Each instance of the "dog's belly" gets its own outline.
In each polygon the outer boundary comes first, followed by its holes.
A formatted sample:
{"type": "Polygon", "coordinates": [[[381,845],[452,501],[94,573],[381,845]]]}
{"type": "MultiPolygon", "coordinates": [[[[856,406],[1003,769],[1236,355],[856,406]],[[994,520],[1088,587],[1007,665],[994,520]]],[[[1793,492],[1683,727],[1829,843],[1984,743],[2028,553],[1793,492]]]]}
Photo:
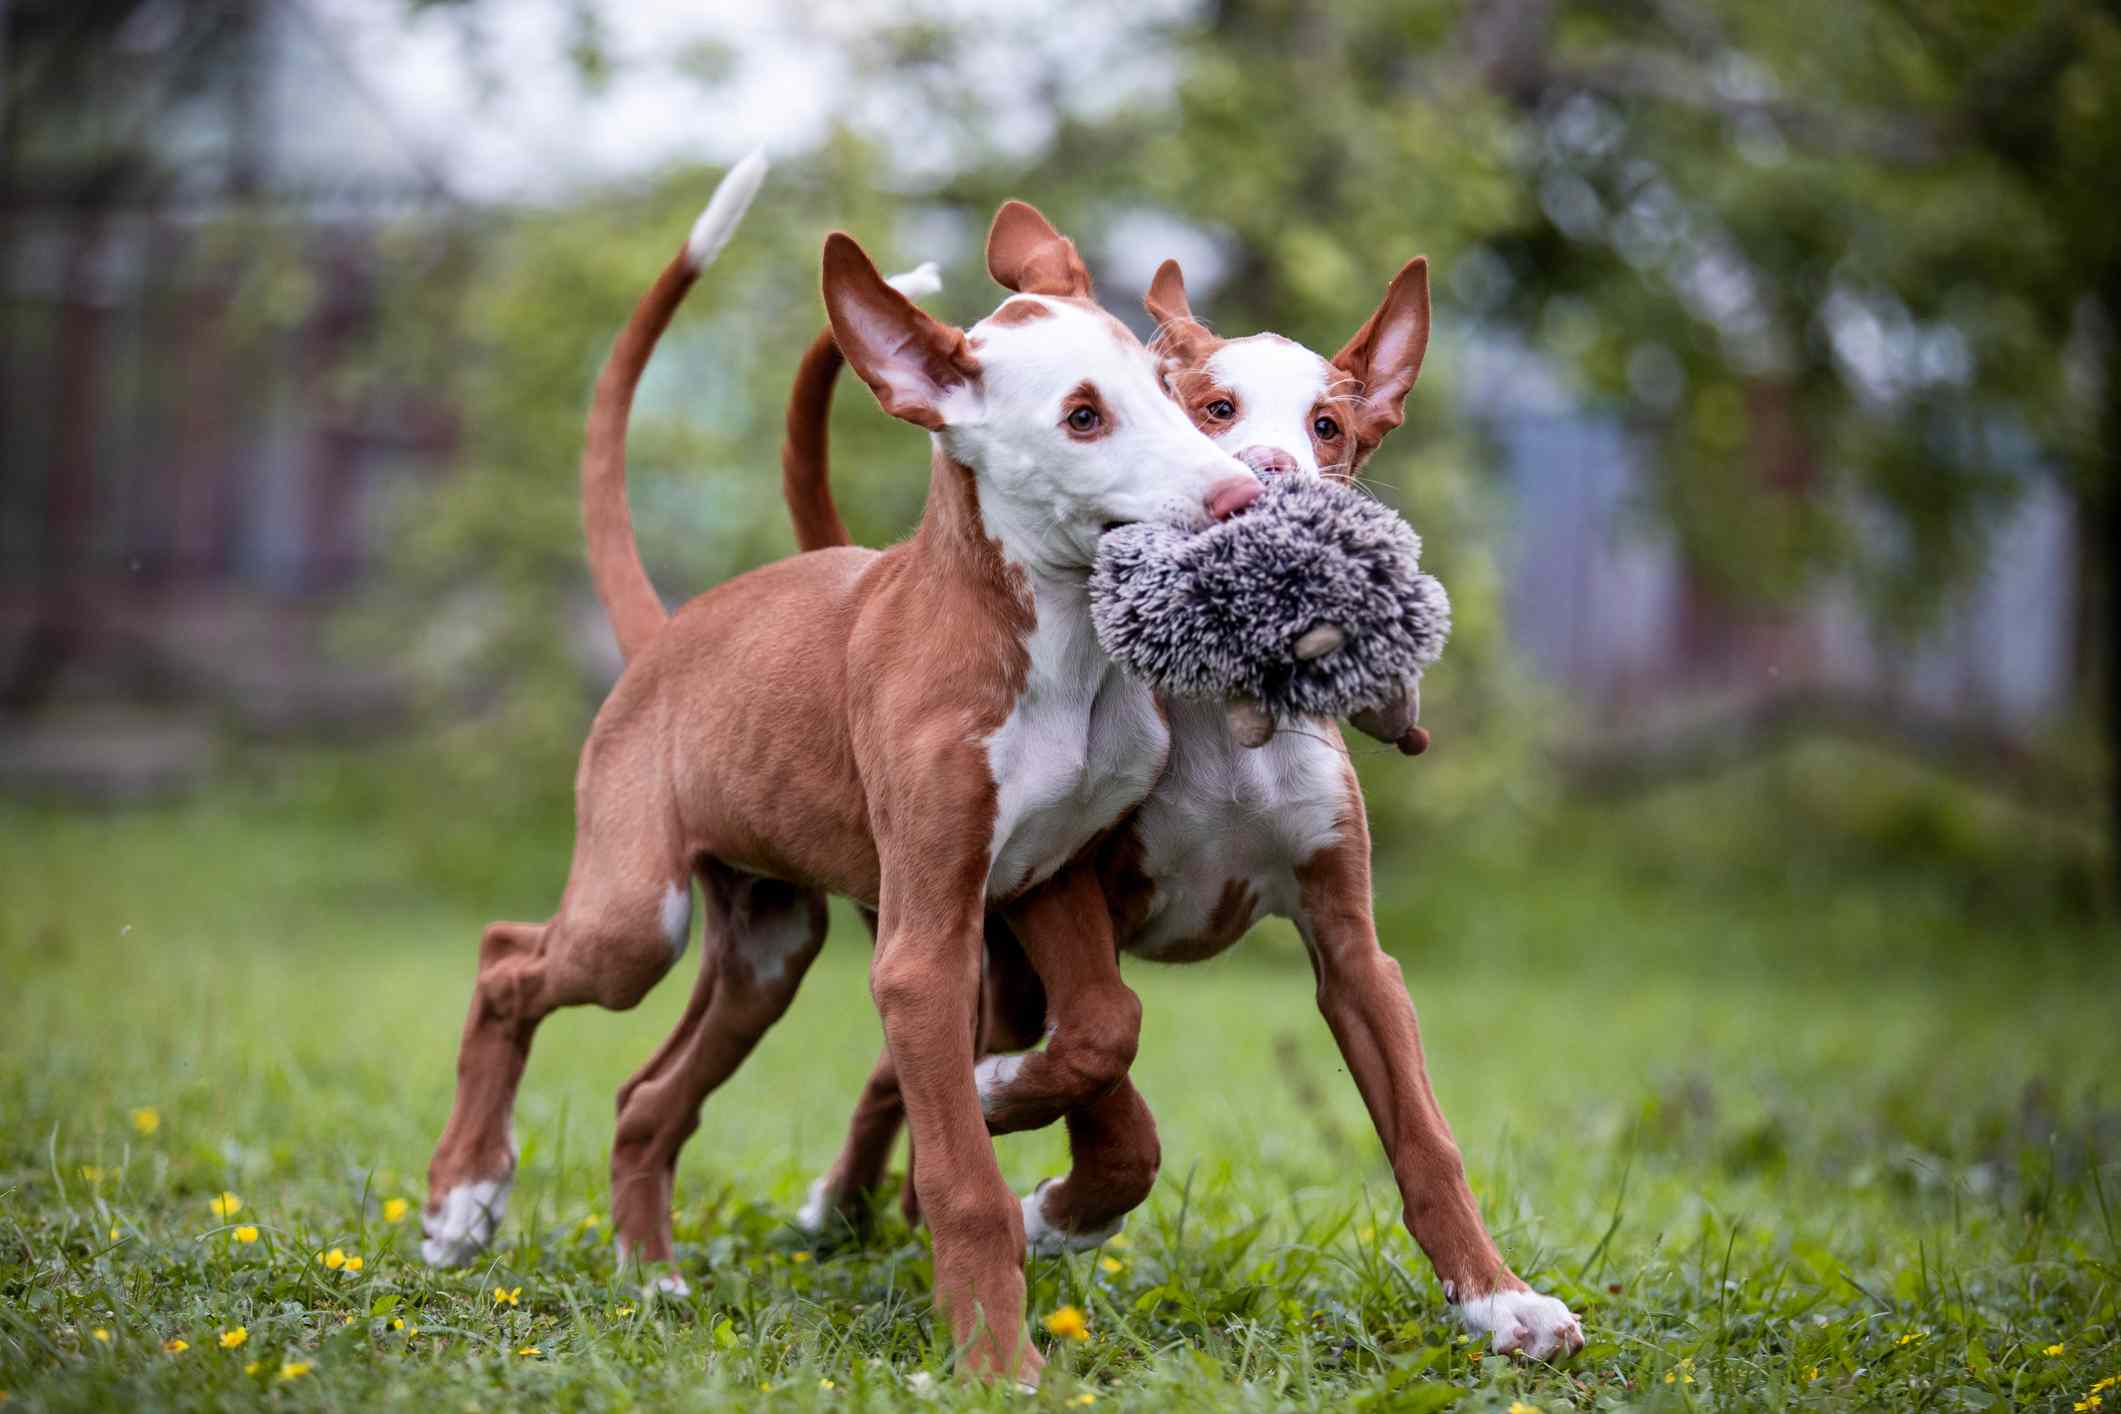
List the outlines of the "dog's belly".
{"type": "Polygon", "coordinates": [[[1170,735],[1152,694],[1105,660],[1086,616],[1067,613],[1041,598],[1039,626],[1031,640],[1032,668],[1026,687],[1007,720],[985,743],[997,793],[996,820],[990,851],[989,898],[1006,901],[1048,877],[1146,798],[1164,766],[1170,735]]]}
{"type": "MultiPolygon", "coordinates": [[[[1183,703],[1173,708],[1171,757],[1165,773],[1132,821],[1136,896],[1124,949],[1147,960],[1193,962],[1225,950],[1263,916],[1295,917],[1301,904],[1296,869],[1336,839],[1350,809],[1360,809],[1343,749],[1331,724],[1298,722],[1284,727],[1267,745],[1252,751],[1235,744],[1219,704],[1183,703]]],[[[1108,881],[1108,891],[1125,893],[1124,881],[1108,881]]]]}

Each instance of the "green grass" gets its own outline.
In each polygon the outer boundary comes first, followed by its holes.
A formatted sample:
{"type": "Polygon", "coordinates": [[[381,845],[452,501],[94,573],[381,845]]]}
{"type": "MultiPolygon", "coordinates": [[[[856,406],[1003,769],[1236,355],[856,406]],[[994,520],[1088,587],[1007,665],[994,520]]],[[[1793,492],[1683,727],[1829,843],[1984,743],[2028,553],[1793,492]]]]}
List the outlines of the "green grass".
{"type": "MultiPolygon", "coordinates": [[[[519,1112],[523,1175],[500,1245],[478,1269],[433,1274],[416,1260],[420,1175],[446,1109],[476,936],[487,916],[539,916],[551,898],[497,897],[476,911],[409,883],[421,875],[391,830],[320,823],[316,813],[228,801],[123,817],[0,811],[0,1383],[15,1408],[404,1405],[425,1408],[906,1404],[929,1373],[940,1405],[1060,1408],[1089,1393],[1101,1407],[1472,1409],[1857,1407],[2069,1409],[2121,1365],[2116,1329],[2121,965],[2092,927],[1974,908],[1950,885],[1903,872],[1701,882],[1623,866],[1602,821],[1530,858],[1385,871],[1384,929],[1416,992],[1435,1080],[1492,1227],[1517,1270],[1582,1313],[1590,1348],[1562,1369],[1484,1358],[1457,1340],[1432,1273],[1401,1227],[1389,1173],[1313,1004],[1309,971],[1287,935],[1269,929],[1217,964],[1130,971],[1147,1013],[1137,1078],[1161,1123],[1165,1176],[1119,1247],[1031,1268],[1033,1314],[1073,1302],[1089,1313],[1088,1342],[1049,1341],[1048,1383],[1037,1397],[954,1385],[928,1313],[926,1242],[889,1218],[864,1246],[812,1251],[784,1222],[829,1155],[877,1045],[863,930],[844,916],[793,1012],[710,1107],[681,1167],[677,1228],[692,1299],[651,1304],[616,1270],[602,1219],[612,1093],[676,1017],[691,963],[634,1013],[568,1012],[542,1030],[519,1112]],[[317,1263],[334,1246],[363,1258],[358,1274],[317,1263]],[[208,1206],[225,1188],[244,1202],[232,1223],[208,1206]]],[[[1021,1188],[1058,1169],[1064,1151],[1050,1132],[1001,1142],[1004,1171],[1021,1188]]]]}

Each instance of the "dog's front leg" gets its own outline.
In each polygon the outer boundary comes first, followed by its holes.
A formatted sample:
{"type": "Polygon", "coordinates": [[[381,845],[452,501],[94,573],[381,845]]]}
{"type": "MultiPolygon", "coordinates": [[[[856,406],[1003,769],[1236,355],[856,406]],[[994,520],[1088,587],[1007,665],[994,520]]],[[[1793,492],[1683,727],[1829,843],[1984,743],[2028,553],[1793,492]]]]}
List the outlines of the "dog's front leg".
{"type": "Polygon", "coordinates": [[[954,871],[931,854],[897,858],[885,853],[878,943],[871,970],[872,991],[896,1068],[913,1144],[913,1181],[933,1239],[936,1296],[967,1374],[1036,1381],[1043,1360],[1027,1339],[1025,1324],[1025,1237],[1019,1205],[1002,1174],[980,1110],[973,1072],[984,905],[981,887],[965,888],[963,874],[984,881],[984,859],[976,871],[954,871]]]}
{"type": "Polygon", "coordinates": [[[1580,1323],[1562,1302],[1534,1292],[1501,1260],[1467,1184],[1462,1159],[1427,1077],[1416,1016],[1400,967],[1377,943],[1371,904],[1367,830],[1358,825],[1298,870],[1304,911],[1298,923],[1316,970],[1318,1003],[1354,1078],[1390,1159],[1403,1198],[1405,1223],[1434,1266],[1455,1312],[1474,1334],[1491,1338],[1494,1351],[1543,1357],[1574,1352],[1584,1344],[1580,1323]]]}
{"type": "Polygon", "coordinates": [[[1094,1101],[1124,1082],[1138,1049],[1141,1014],[1140,1000],[1122,981],[1109,909],[1091,857],[1087,854],[1009,906],[1007,922],[1043,989],[1048,1040],[1044,1050],[1017,1055],[990,1055],[979,1064],[979,1094],[990,1132],[1000,1134],[1040,1128],[1094,1101]]]}

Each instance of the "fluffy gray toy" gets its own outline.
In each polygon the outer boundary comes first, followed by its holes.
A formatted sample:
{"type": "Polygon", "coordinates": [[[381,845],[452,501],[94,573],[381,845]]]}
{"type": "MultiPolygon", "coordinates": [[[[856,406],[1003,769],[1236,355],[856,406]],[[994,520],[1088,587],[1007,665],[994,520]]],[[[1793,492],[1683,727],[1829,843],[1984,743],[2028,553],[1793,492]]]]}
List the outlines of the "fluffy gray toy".
{"type": "Polygon", "coordinates": [[[1450,603],[1439,581],[1419,570],[1420,537],[1395,511],[1349,486],[1316,478],[1273,477],[1248,511],[1197,533],[1143,521],[1105,533],[1090,583],[1093,624],[1108,655],[1168,696],[1232,701],[1232,726],[1249,746],[1266,741],[1276,721],[1292,717],[1345,718],[1414,754],[1427,740],[1411,723],[1418,676],[1440,656],[1450,628],[1450,603]]]}

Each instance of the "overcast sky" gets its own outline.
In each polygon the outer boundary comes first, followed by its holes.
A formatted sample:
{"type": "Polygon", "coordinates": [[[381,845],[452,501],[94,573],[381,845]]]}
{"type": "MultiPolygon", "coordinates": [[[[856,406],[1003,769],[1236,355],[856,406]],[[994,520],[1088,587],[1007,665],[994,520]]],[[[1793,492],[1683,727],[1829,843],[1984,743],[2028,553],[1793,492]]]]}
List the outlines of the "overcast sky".
{"type": "MultiPolygon", "coordinates": [[[[850,55],[872,52],[878,30],[913,16],[947,20],[962,45],[954,81],[981,116],[980,138],[1003,151],[1035,151],[1052,130],[1046,83],[1070,109],[1084,110],[1155,99],[1173,78],[1167,56],[1144,40],[1149,26],[1195,12],[1198,0],[823,0],[812,3],[702,3],[698,0],[607,0],[598,8],[615,77],[599,91],[586,90],[570,57],[572,8],[555,0],[483,0],[468,7],[436,7],[409,18],[405,0],[305,0],[309,15],[348,62],[379,117],[460,195],[475,201],[534,200],[684,160],[724,163],[759,145],[780,156],[816,145],[837,113],[890,144],[897,164],[910,175],[948,167],[956,153],[907,88],[875,75],[860,84],[850,55]],[[704,52],[731,55],[726,79],[711,87],[693,71],[704,52]]],[[[314,92],[288,95],[291,109],[315,102],[314,92]]]]}

